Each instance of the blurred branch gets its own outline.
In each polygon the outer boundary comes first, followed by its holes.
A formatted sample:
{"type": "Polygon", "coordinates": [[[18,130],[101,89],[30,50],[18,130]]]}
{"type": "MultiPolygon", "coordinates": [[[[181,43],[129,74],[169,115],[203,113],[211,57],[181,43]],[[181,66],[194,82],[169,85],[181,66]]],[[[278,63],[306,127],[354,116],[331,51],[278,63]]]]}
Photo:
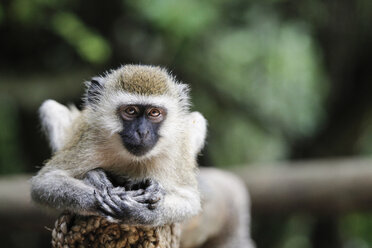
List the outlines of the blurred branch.
{"type": "MultiPolygon", "coordinates": [[[[232,171],[238,174],[246,183],[251,194],[253,214],[259,213],[268,215],[273,214],[286,214],[295,212],[324,213],[344,213],[349,211],[366,210],[372,210],[372,159],[353,158],[353,159],[313,161],[282,164],[278,164],[271,166],[259,166],[235,167],[232,171]]],[[[23,225],[23,229],[43,226],[39,223],[51,224],[56,215],[46,216],[31,203],[29,191],[28,175],[0,177],[0,222],[15,225],[23,225]]],[[[8,228],[5,224],[2,228],[8,228]]]]}
{"type": "Polygon", "coordinates": [[[253,212],[266,214],[281,213],[306,212],[322,214],[329,214],[344,213],[349,211],[368,210],[372,210],[372,159],[367,159],[354,158],[352,159],[328,160],[320,160],[274,165],[276,166],[268,166],[237,168],[233,171],[241,176],[246,183],[251,194],[252,202],[253,212]]]}
{"type": "Polygon", "coordinates": [[[4,176],[0,177],[0,221],[3,225],[0,225],[0,231],[5,231],[11,229],[24,229],[44,232],[46,231],[45,226],[51,227],[57,215],[53,214],[47,215],[31,202],[30,195],[29,175],[19,175],[17,176],[10,176],[6,177],[4,176]]]}

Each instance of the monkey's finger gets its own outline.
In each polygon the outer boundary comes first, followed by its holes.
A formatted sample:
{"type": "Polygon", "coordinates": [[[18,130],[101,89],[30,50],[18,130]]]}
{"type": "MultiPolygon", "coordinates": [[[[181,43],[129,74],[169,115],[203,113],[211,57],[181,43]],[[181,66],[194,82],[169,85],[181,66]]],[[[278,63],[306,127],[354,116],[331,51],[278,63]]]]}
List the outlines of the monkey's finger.
{"type": "Polygon", "coordinates": [[[147,201],[148,199],[143,196],[139,196],[135,197],[132,197],[132,199],[139,203],[147,203],[147,201]]]}
{"type": "Polygon", "coordinates": [[[97,188],[99,188],[100,185],[98,184],[96,179],[94,177],[93,173],[89,172],[84,176],[86,177],[82,180],[86,183],[97,188]]]}
{"type": "Polygon", "coordinates": [[[123,203],[123,200],[117,195],[113,195],[112,197],[111,195],[111,200],[118,206],[120,207],[123,203]]]}
{"type": "Polygon", "coordinates": [[[153,210],[157,208],[159,204],[155,203],[156,204],[148,204],[148,208],[149,210],[153,210]]]}
{"type": "Polygon", "coordinates": [[[102,197],[104,201],[105,204],[111,209],[116,213],[114,214],[120,214],[121,212],[121,208],[113,201],[113,197],[114,199],[116,195],[111,195],[110,192],[106,188],[102,197]]]}
{"type": "Polygon", "coordinates": [[[127,197],[125,200],[123,200],[115,196],[114,198],[113,196],[113,201],[114,201],[120,206],[122,211],[121,212],[121,213],[117,215],[121,218],[129,218],[127,219],[134,218],[138,218],[147,207],[147,204],[142,204],[135,201],[130,198],[127,197]]]}
{"type": "Polygon", "coordinates": [[[115,215],[114,211],[108,206],[104,200],[99,194],[95,194],[96,198],[98,202],[98,209],[103,212],[107,215],[115,215]]]}
{"type": "Polygon", "coordinates": [[[96,197],[99,202],[100,205],[104,211],[111,215],[116,215],[119,211],[120,213],[120,209],[111,199],[111,197],[106,188],[100,193],[102,194],[96,194],[96,197]]]}
{"type": "Polygon", "coordinates": [[[144,189],[137,189],[139,190],[127,191],[124,193],[128,195],[130,195],[128,196],[134,197],[142,195],[146,192],[145,191],[144,189]]]}
{"type": "Polygon", "coordinates": [[[114,195],[118,195],[125,194],[126,192],[125,188],[123,187],[116,187],[111,189],[110,190],[110,194],[114,195]]]}
{"type": "Polygon", "coordinates": [[[145,208],[147,204],[146,203],[142,203],[135,200],[134,198],[130,197],[127,196],[124,201],[125,201],[126,204],[131,207],[137,209],[141,209],[145,208]]]}
{"type": "Polygon", "coordinates": [[[104,170],[99,168],[100,169],[96,169],[97,175],[99,179],[100,182],[107,186],[109,186],[113,187],[112,183],[111,182],[108,178],[104,170]]]}
{"type": "Polygon", "coordinates": [[[121,199],[119,196],[116,195],[112,197],[113,203],[114,201],[116,205],[119,206],[120,210],[118,213],[118,215],[122,217],[125,216],[125,215],[132,206],[131,203],[126,200],[121,199]]]}
{"type": "Polygon", "coordinates": [[[158,185],[151,185],[149,186],[144,190],[149,191],[155,191],[159,190],[159,189],[158,185]]]}
{"type": "Polygon", "coordinates": [[[116,213],[111,209],[110,208],[110,207],[105,204],[101,204],[98,208],[98,211],[100,214],[101,215],[107,218],[107,217],[112,216],[110,217],[116,216],[116,213]]]}
{"type": "Polygon", "coordinates": [[[97,210],[97,213],[98,215],[103,217],[109,220],[113,220],[113,218],[111,214],[109,214],[105,211],[100,208],[97,210]]]}
{"type": "Polygon", "coordinates": [[[144,194],[145,192],[145,190],[141,189],[137,190],[135,190],[122,192],[118,192],[117,194],[121,199],[125,199],[127,197],[136,197],[144,194]]]}
{"type": "Polygon", "coordinates": [[[145,194],[140,196],[134,197],[132,198],[136,201],[140,203],[144,203],[151,204],[156,203],[161,200],[161,195],[159,194],[151,194],[147,193],[145,194]]]}
{"type": "Polygon", "coordinates": [[[108,215],[102,212],[98,212],[101,216],[105,218],[110,222],[116,222],[118,219],[117,218],[110,215],[108,215]]]}
{"type": "Polygon", "coordinates": [[[89,171],[86,175],[84,181],[93,186],[101,190],[105,187],[113,187],[112,183],[108,180],[104,174],[102,176],[103,171],[93,170],[91,171],[89,171]]]}
{"type": "Polygon", "coordinates": [[[146,188],[146,189],[157,185],[158,183],[154,180],[147,178],[149,179],[145,179],[143,182],[143,184],[146,188]]]}
{"type": "Polygon", "coordinates": [[[146,189],[147,192],[159,192],[163,190],[163,189],[160,185],[160,184],[153,180],[151,180],[151,183],[146,189]]]}

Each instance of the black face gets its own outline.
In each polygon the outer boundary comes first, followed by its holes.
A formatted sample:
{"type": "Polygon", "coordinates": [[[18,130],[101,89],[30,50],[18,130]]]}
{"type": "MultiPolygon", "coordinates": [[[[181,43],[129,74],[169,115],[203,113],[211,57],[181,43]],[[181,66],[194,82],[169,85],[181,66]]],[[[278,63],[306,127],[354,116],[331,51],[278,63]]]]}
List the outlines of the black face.
{"type": "Polygon", "coordinates": [[[153,106],[145,105],[125,105],[120,107],[118,111],[121,118],[123,122],[123,131],[119,133],[122,139],[124,145],[127,150],[131,153],[137,156],[140,156],[145,154],[153,148],[157,142],[159,138],[158,132],[161,125],[166,116],[166,110],[163,108],[153,106]]]}

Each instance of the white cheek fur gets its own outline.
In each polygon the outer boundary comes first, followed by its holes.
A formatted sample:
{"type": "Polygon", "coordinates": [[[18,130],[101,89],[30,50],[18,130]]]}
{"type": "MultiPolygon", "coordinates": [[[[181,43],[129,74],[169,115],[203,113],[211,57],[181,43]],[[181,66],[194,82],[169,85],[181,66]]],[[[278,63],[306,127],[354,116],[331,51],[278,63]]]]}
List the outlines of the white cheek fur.
{"type": "Polygon", "coordinates": [[[118,114],[117,110],[119,106],[136,104],[145,105],[152,105],[162,107],[167,109],[167,115],[159,130],[160,139],[151,151],[143,156],[144,158],[155,155],[165,148],[162,140],[168,140],[168,147],[170,140],[176,140],[178,135],[184,128],[184,123],[182,120],[182,116],[186,113],[180,113],[184,110],[180,105],[178,101],[167,96],[147,96],[132,94],[125,92],[116,92],[108,97],[102,96],[98,107],[94,108],[88,113],[91,117],[87,119],[93,121],[95,126],[108,132],[112,136],[122,131],[123,129],[122,123],[118,114]]]}

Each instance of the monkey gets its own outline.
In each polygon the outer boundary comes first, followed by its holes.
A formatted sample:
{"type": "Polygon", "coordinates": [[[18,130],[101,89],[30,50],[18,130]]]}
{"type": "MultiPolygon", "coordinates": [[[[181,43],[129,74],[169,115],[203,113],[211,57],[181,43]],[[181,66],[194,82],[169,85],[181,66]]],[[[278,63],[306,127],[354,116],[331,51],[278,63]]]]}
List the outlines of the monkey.
{"type": "Polygon", "coordinates": [[[199,112],[190,112],[189,87],[179,82],[165,70],[159,67],[140,65],[124,65],[118,69],[110,71],[103,76],[93,78],[87,85],[84,107],[80,113],[72,107],[69,109],[51,100],[46,101],[39,109],[43,127],[49,135],[51,146],[54,152],[52,157],[31,181],[31,196],[34,202],[60,210],[67,210],[82,215],[100,215],[112,220],[119,220],[128,224],[156,226],[183,221],[199,213],[201,208],[200,197],[196,175],[196,156],[203,146],[206,135],[206,120],[199,112]],[[191,130],[195,133],[190,135],[191,130]]]}
{"type": "MultiPolygon", "coordinates": [[[[202,210],[198,215],[187,220],[182,223],[181,244],[181,248],[194,248],[198,247],[205,248],[213,247],[218,248],[254,248],[254,243],[250,236],[250,206],[249,195],[244,184],[237,176],[219,169],[211,168],[200,168],[198,175],[198,181],[201,198],[202,210]]],[[[65,138],[71,132],[73,120],[82,113],[72,106],[68,108],[52,100],[46,100],[40,108],[40,116],[51,147],[54,152],[59,150],[65,143],[65,138]]],[[[189,127],[190,141],[196,153],[200,151],[204,143],[206,126],[204,118],[198,112],[193,112],[188,117],[188,123],[192,123],[189,127]]],[[[110,186],[112,182],[106,181],[106,185],[110,186]]]]}

